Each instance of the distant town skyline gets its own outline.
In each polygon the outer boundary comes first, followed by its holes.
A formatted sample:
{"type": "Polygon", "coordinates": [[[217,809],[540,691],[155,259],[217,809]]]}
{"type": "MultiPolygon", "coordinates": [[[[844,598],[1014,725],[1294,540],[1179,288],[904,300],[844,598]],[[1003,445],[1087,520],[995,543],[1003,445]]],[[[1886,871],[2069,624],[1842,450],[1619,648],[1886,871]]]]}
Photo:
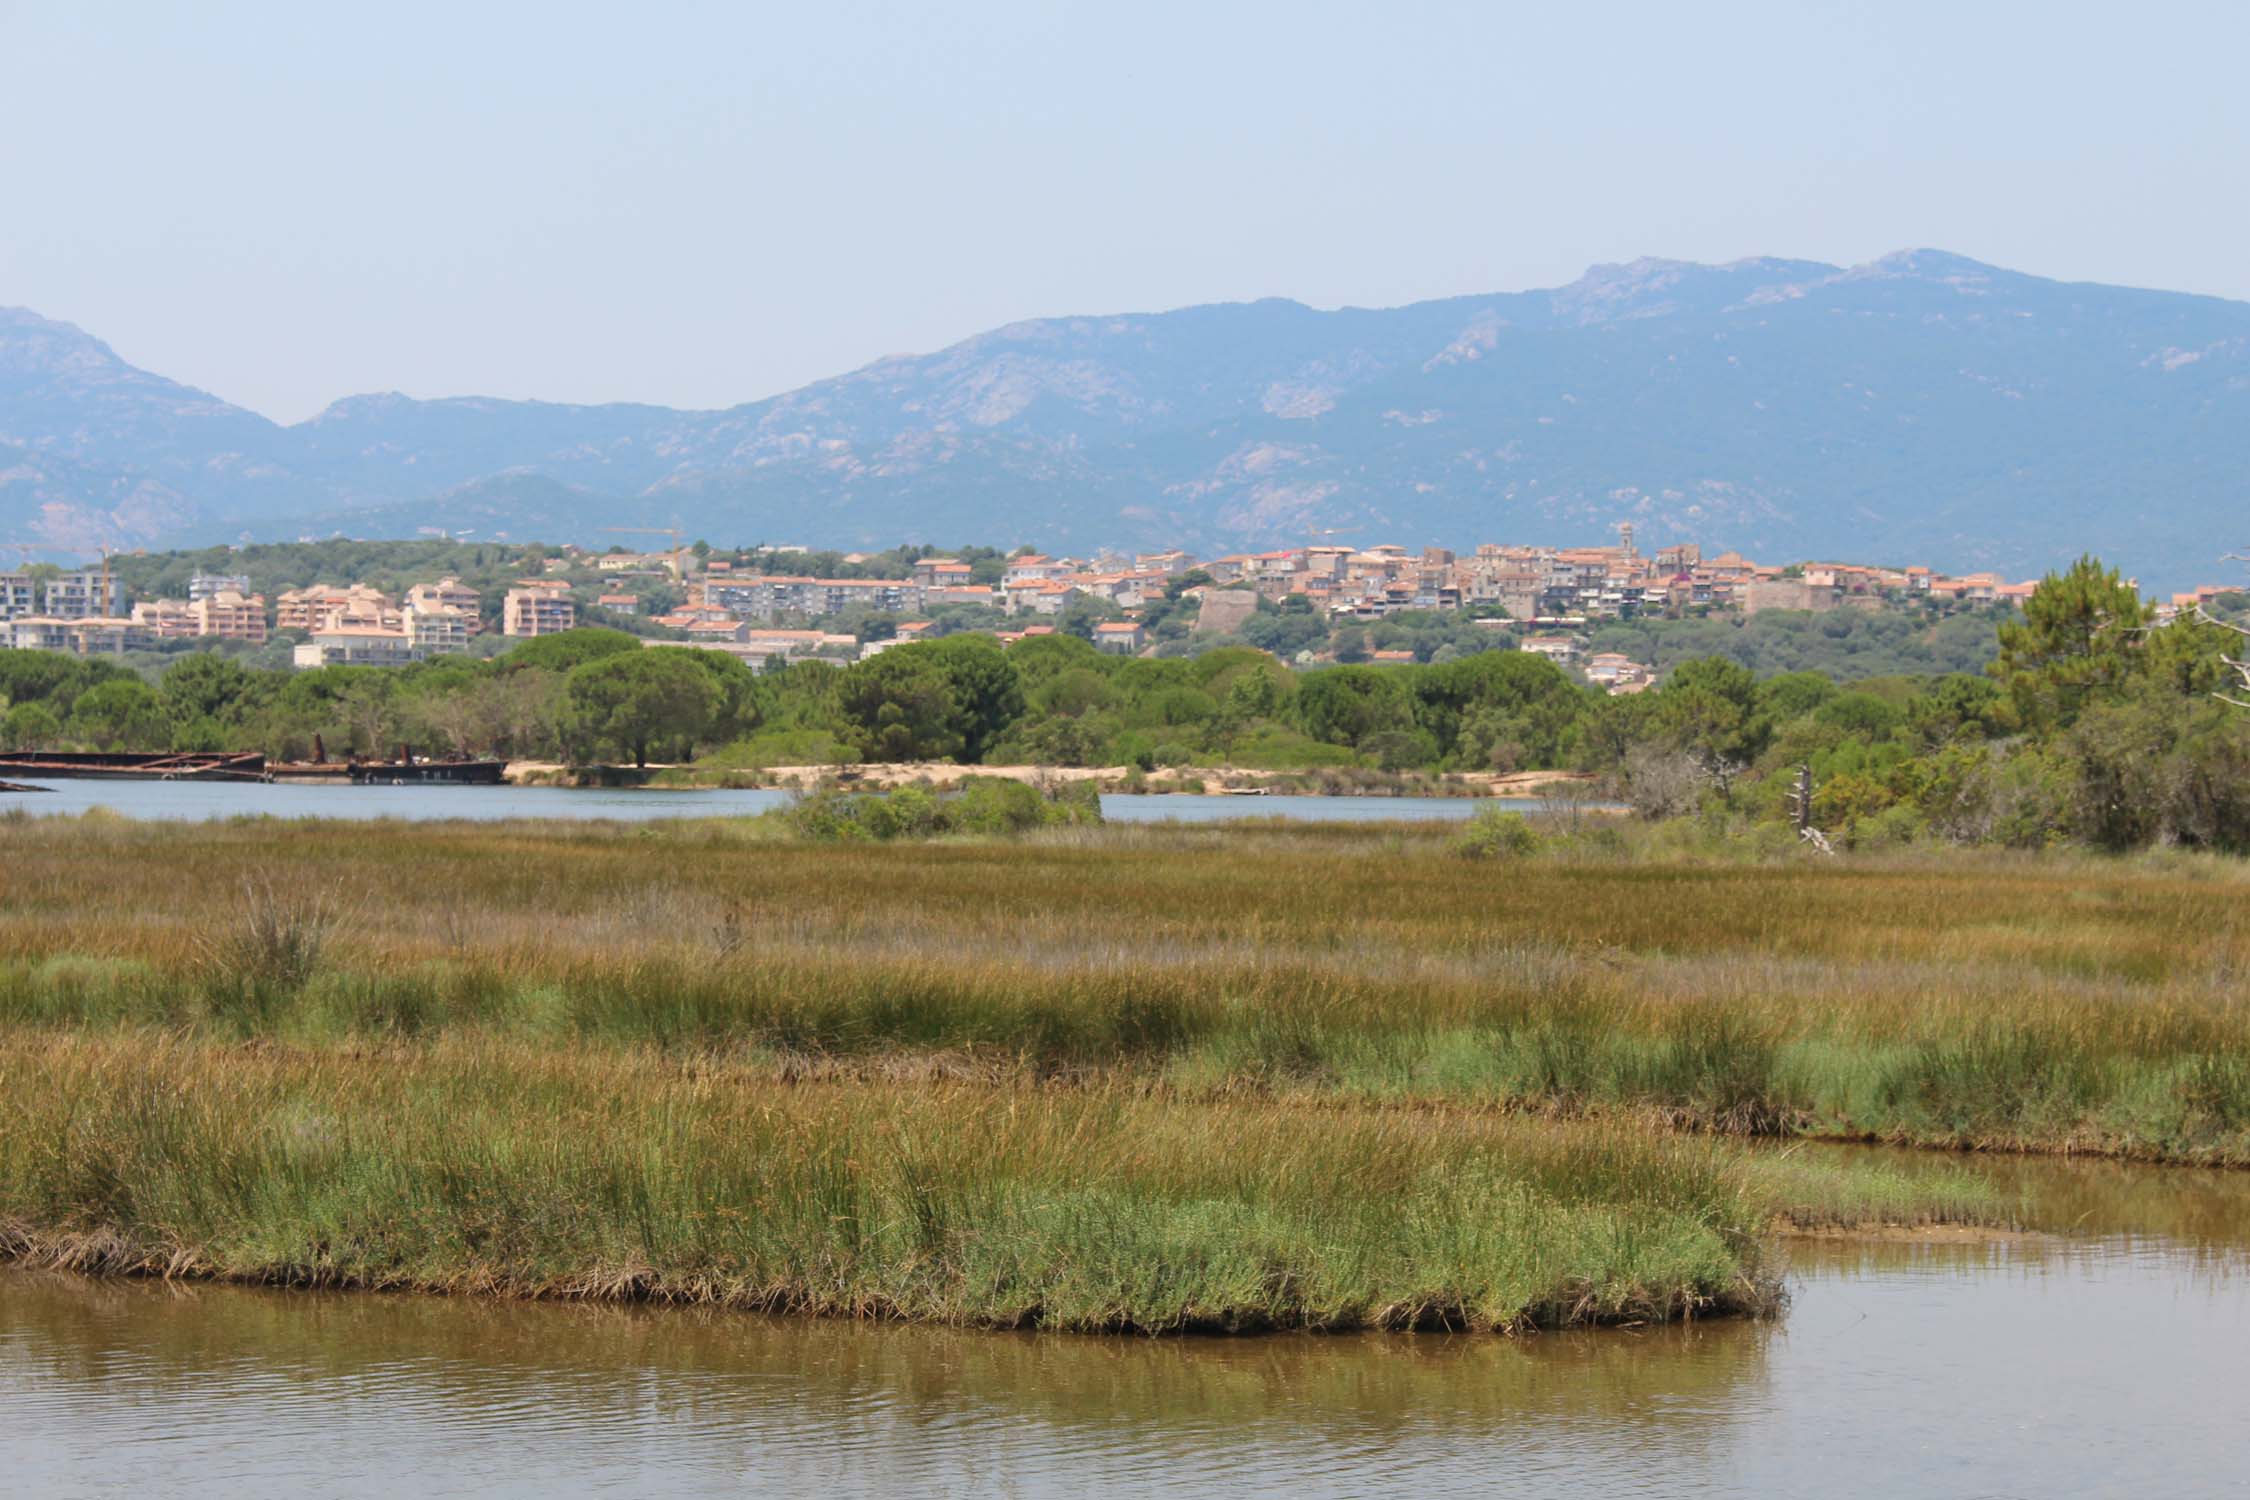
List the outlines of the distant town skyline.
{"type": "Polygon", "coordinates": [[[10,229],[0,240],[0,305],[23,305],[119,341],[119,354],[284,421],[367,390],[718,407],[759,398],[899,352],[928,350],[1011,320],[1285,296],[1326,308],[1565,284],[1590,265],[1649,255],[1714,262],[1764,254],[1849,263],[1930,245],[2040,275],[2250,298],[2240,246],[2250,210],[2225,188],[2250,144],[2250,106],[2232,76],[2250,46],[2250,10],[2212,3],[2146,6],[2126,24],[2094,5],[1744,4],[1709,13],[1631,2],[1588,12],[1467,5],[1069,8],[1007,3],[945,13],[844,5],[797,13],[683,5],[619,14],[586,6],[398,7],[354,17],[274,5],[48,7],[0,1],[0,45],[17,62],[0,113],[10,229]]]}

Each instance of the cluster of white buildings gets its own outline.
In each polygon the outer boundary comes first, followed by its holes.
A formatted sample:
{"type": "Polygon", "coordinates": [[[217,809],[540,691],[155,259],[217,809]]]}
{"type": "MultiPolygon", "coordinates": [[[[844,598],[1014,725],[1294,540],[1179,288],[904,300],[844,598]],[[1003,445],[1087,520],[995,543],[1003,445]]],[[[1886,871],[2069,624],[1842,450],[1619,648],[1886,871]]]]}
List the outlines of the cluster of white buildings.
{"type": "Polygon", "coordinates": [[[139,640],[141,632],[124,610],[124,589],[105,569],[93,568],[55,575],[42,581],[27,572],[0,573],[0,644],[16,648],[88,652],[125,650],[127,640],[139,640]]]}
{"type": "MultiPolygon", "coordinates": [[[[1180,550],[1075,558],[1023,553],[982,571],[954,557],[924,557],[902,579],[824,578],[743,571],[724,559],[699,564],[689,552],[570,554],[548,560],[549,576],[520,579],[505,592],[498,620],[485,620],[477,592],[453,578],[413,586],[398,600],[364,584],[289,589],[269,606],[242,575],[197,574],[184,600],[149,599],[126,609],[123,588],[102,568],[38,579],[27,573],[0,573],[0,645],[79,652],[122,652],[184,637],[264,642],[274,630],[302,631],[296,665],[394,665],[467,650],[479,632],[531,638],[574,628],[578,621],[568,581],[553,574],[589,567],[603,578],[596,604],[604,614],[639,614],[642,598],[621,588],[627,578],[665,577],[685,586],[688,602],[655,621],[689,643],[729,652],[755,665],[813,657],[848,660],[927,633],[926,615],[957,606],[980,607],[1023,622],[1010,636],[1042,632],[1077,600],[1095,601],[1124,616],[1092,631],[1098,648],[1132,655],[1150,644],[1140,615],[1179,576],[1198,568],[1213,581],[1204,613],[1224,602],[1223,631],[1260,598],[1302,597],[1332,623],[1379,619],[1398,612],[1479,609],[1497,627],[1531,632],[1520,643],[1618,692],[1646,686],[1648,669],[1621,657],[1580,657],[1572,631],[1594,621],[1695,611],[1825,610],[1927,600],[1964,604],[2023,603],[2037,586],[1982,573],[1953,577],[1925,567],[1891,569],[1849,564],[1761,565],[1732,550],[1707,559],[1693,543],[1640,552],[1626,524],[1615,546],[1573,548],[1484,543],[1465,555],[1434,547],[1312,545],[1202,559],[1180,550]],[[862,645],[851,635],[819,629],[822,620],[871,613],[910,617],[893,640],[862,645]]],[[[2190,610],[2214,590],[2174,597],[2162,611],[2190,610]]]]}
{"type": "Polygon", "coordinates": [[[700,622],[774,623],[866,612],[921,614],[958,606],[984,607],[1008,616],[1051,617],[1060,614],[1072,600],[1088,596],[1131,611],[1160,595],[1170,579],[1195,564],[1187,553],[1171,552],[1130,559],[1075,560],[1027,554],[1008,560],[998,584],[973,582],[971,565],[945,556],[922,559],[905,579],[841,579],[734,572],[727,562],[712,563],[701,577],[688,583],[689,604],[659,619],[659,623],[684,629],[700,622]]]}
{"type": "MultiPolygon", "coordinates": [[[[365,584],[315,586],[283,592],[272,602],[250,590],[247,576],[197,573],[189,582],[187,599],[148,599],[126,608],[124,585],[101,569],[88,569],[39,580],[25,572],[0,574],[0,646],[91,654],[151,649],[166,641],[191,638],[265,643],[275,630],[303,631],[307,638],[292,653],[296,666],[391,665],[468,651],[471,639],[485,628],[479,594],[452,577],[413,586],[398,600],[365,584]]],[[[504,595],[500,633],[515,638],[550,634],[574,628],[577,613],[565,581],[545,578],[521,580],[504,595]]]]}
{"type": "Polygon", "coordinates": [[[1545,657],[1560,666],[1578,671],[1588,682],[1614,695],[1642,692],[1653,684],[1655,673],[1650,666],[1634,661],[1623,653],[1609,652],[1583,654],[1581,638],[1568,634],[1536,634],[1526,638],[1519,644],[1522,651],[1545,657]]]}
{"type": "MultiPolygon", "coordinates": [[[[399,602],[366,585],[320,586],[286,592],[277,599],[276,628],[305,630],[309,637],[295,648],[292,660],[300,669],[337,665],[399,665],[436,656],[465,653],[484,624],[478,592],[449,577],[436,582],[413,585],[399,602]]],[[[511,637],[536,637],[574,629],[577,612],[564,581],[556,579],[521,579],[503,595],[501,634],[511,637]]]]}
{"type": "MultiPolygon", "coordinates": [[[[1378,619],[1394,613],[1488,607],[1512,626],[1539,632],[1523,642],[1614,691],[1638,691],[1650,680],[1646,666],[1604,654],[1582,660],[1570,631],[1595,621],[1694,611],[1826,610],[1922,600],[2020,604],[2037,586],[1978,573],[1955,578],[1924,567],[1889,569],[1847,564],[1766,565],[1730,551],[1708,558],[1692,543],[1641,553],[1627,525],[1614,546],[1575,548],[1482,544],[1467,556],[1436,547],[1314,545],[1201,559],[1181,550],[1083,559],[1025,553],[1007,560],[997,583],[974,583],[972,565],[950,557],[925,557],[902,579],[840,579],[738,572],[722,561],[687,582],[690,603],[658,620],[692,640],[757,661],[803,654],[840,654],[843,638],[772,628],[862,612],[919,615],[954,605],[977,605],[1020,619],[1052,618],[1083,598],[1111,606],[1127,618],[1095,627],[1094,642],[1104,650],[1135,653],[1148,644],[1138,616],[1176,577],[1198,568],[1232,599],[1304,597],[1333,622],[1378,619]]],[[[1406,654],[1377,651],[1378,660],[1406,654]]]]}
{"type": "Polygon", "coordinates": [[[90,568],[51,576],[42,582],[26,572],[0,574],[0,645],[83,654],[115,653],[152,647],[160,640],[201,636],[262,642],[267,636],[264,599],[246,594],[247,580],[197,576],[190,599],[183,601],[148,601],[126,610],[124,585],[102,568],[90,568]]]}
{"type": "Polygon", "coordinates": [[[1271,599],[1300,594],[1335,619],[1371,619],[1408,610],[1440,611],[1491,605],[1515,621],[1579,621],[1706,608],[1752,613],[1766,609],[1818,610],[1922,599],[1962,603],[2022,602],[2037,586],[1982,572],[1955,578],[1925,567],[1890,569],[1847,564],[1763,565],[1732,551],[1708,558],[1692,543],[1641,553],[1626,525],[1616,546],[1577,548],[1483,544],[1467,555],[1432,547],[1314,545],[1201,560],[1182,550],[1080,559],[1027,554],[1009,559],[997,584],[975,584],[970,565],[944,556],[922,559],[905,579],[835,579],[738,572],[722,561],[689,586],[692,610],[762,624],[867,611],[919,614],[954,605],[981,605],[1010,616],[1056,616],[1078,598],[1092,598],[1132,614],[1161,593],[1172,578],[1198,567],[1220,586],[1250,590],[1271,599]]]}
{"type": "Polygon", "coordinates": [[[1746,613],[1769,609],[1820,610],[1920,599],[1965,603],[2018,602],[2030,595],[2036,583],[2007,583],[1988,573],[1952,578],[1925,567],[1891,569],[1845,564],[1767,565],[1730,551],[1707,559],[1696,544],[1680,544],[1645,553],[1636,548],[1629,524],[1615,546],[1568,548],[1486,543],[1464,556],[1443,548],[1410,549],[1390,544],[1361,548],[1319,546],[1218,559],[1200,564],[1217,581],[1244,584],[1270,596],[1301,593],[1333,616],[1366,619],[1409,610],[1439,611],[1491,605],[1518,622],[1575,622],[1706,608],[1746,613]]]}

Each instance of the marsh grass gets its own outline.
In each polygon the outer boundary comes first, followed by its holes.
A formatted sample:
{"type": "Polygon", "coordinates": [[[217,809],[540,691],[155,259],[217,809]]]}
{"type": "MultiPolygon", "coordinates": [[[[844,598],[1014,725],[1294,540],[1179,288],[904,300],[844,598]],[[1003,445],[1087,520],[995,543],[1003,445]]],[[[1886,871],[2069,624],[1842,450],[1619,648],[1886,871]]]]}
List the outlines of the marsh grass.
{"type": "Polygon", "coordinates": [[[2212,859],[1861,858],[1787,867],[1689,859],[1461,861],[1441,828],[1066,829],[1054,841],[818,847],[737,838],[728,824],[652,829],[289,824],[258,820],[195,830],[80,820],[0,827],[0,1026],[148,1027],[331,1047],[452,1033],[757,1061],[789,1076],[1068,1078],[1156,1083],[1183,1097],[1315,1097],[1563,1116],[1616,1115],[1707,1132],[1826,1135],[1955,1147],[2085,1151],[2183,1161],[2250,1164],[2250,1005],[2242,866],[2212,859]]]}
{"type": "Polygon", "coordinates": [[[286,991],[298,991],[314,976],[343,917],[334,897],[318,886],[284,889],[270,872],[254,871],[243,876],[239,884],[240,900],[235,919],[219,926],[202,939],[203,962],[215,982],[246,986],[267,986],[286,991]]]}
{"type": "Polygon", "coordinates": [[[366,1053],[228,1047],[155,1036],[48,1036],[0,1043],[0,1088],[21,1105],[0,1118],[0,1246],[21,1259],[84,1271],[229,1278],[283,1284],[673,1302],[981,1326],[1153,1332],[1384,1328],[1498,1331],[1772,1311],[1780,1288],[1763,1240],[1777,1218],[1804,1223],[1914,1222],[2004,1211],[1964,1182],[1909,1180],[1612,1126],[1238,1101],[1192,1104],[1115,1086],[1058,1088],[844,1083],[781,1088],[723,1065],[678,1065],[646,1052],[581,1055],[533,1044],[466,1040],[366,1053]]]}
{"type": "Polygon", "coordinates": [[[83,820],[0,825],[0,1249],[60,1267],[326,1285],[660,1300],[993,1326],[1162,1331],[1348,1327],[1516,1329],[1771,1309],[1771,1227],[2006,1219],[1966,1178],[1899,1179],[1718,1139],[1797,1132],[2237,1161],[2249,1154],[2238,880],[2223,866],[1857,863],[1815,872],[1722,864],[1459,859],[1441,829],[1064,830],[1010,843],[808,847],[718,825],[655,829],[283,824],[261,819],[191,830],[83,820]]]}

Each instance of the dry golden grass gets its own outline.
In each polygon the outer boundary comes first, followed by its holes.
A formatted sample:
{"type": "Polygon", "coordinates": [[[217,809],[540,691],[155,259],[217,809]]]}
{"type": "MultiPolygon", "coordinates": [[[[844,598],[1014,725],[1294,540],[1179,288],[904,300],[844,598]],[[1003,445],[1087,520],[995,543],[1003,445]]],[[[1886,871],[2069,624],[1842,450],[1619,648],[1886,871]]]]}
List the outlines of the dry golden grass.
{"type": "Polygon", "coordinates": [[[1312,1095],[1554,1113],[1658,1115],[1692,1127],[2250,1162],[2250,961],[2241,866],[2211,859],[2100,860],[2004,856],[1752,864],[1686,859],[1482,863],[1450,857],[1442,831],[1398,828],[1088,829],[1028,842],[808,847],[722,824],[652,828],[241,823],[184,829],[102,821],[0,823],[0,1020],[18,1027],[159,1026],[326,1043],[462,1032],[761,1060],[778,1076],[1131,1076],[1189,1095],[1312,1095]],[[273,978],[291,913],[341,912],[305,982],[273,978]]]}

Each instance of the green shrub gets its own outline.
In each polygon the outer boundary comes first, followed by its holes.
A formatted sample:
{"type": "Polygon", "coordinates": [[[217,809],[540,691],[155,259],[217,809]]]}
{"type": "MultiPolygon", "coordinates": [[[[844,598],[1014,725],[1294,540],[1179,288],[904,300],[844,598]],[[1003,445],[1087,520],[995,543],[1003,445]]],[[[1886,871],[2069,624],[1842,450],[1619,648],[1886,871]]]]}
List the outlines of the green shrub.
{"type": "Polygon", "coordinates": [[[778,815],[802,838],[815,842],[886,842],[954,834],[991,837],[1013,836],[1043,827],[1100,823],[1099,794],[1091,782],[1077,782],[1048,791],[1004,778],[971,778],[951,792],[940,794],[922,787],[904,787],[886,792],[823,791],[803,798],[778,815]]]}
{"type": "Polygon", "coordinates": [[[1468,822],[1454,843],[1454,850],[1465,857],[1481,859],[1519,859],[1537,852],[1543,843],[1540,837],[1521,813],[1497,808],[1485,808],[1476,813],[1468,822]]]}
{"type": "Polygon", "coordinates": [[[983,835],[1008,835],[1028,831],[1047,822],[1048,803],[1036,788],[1014,780],[981,778],[966,781],[946,805],[951,831],[983,835]]]}

